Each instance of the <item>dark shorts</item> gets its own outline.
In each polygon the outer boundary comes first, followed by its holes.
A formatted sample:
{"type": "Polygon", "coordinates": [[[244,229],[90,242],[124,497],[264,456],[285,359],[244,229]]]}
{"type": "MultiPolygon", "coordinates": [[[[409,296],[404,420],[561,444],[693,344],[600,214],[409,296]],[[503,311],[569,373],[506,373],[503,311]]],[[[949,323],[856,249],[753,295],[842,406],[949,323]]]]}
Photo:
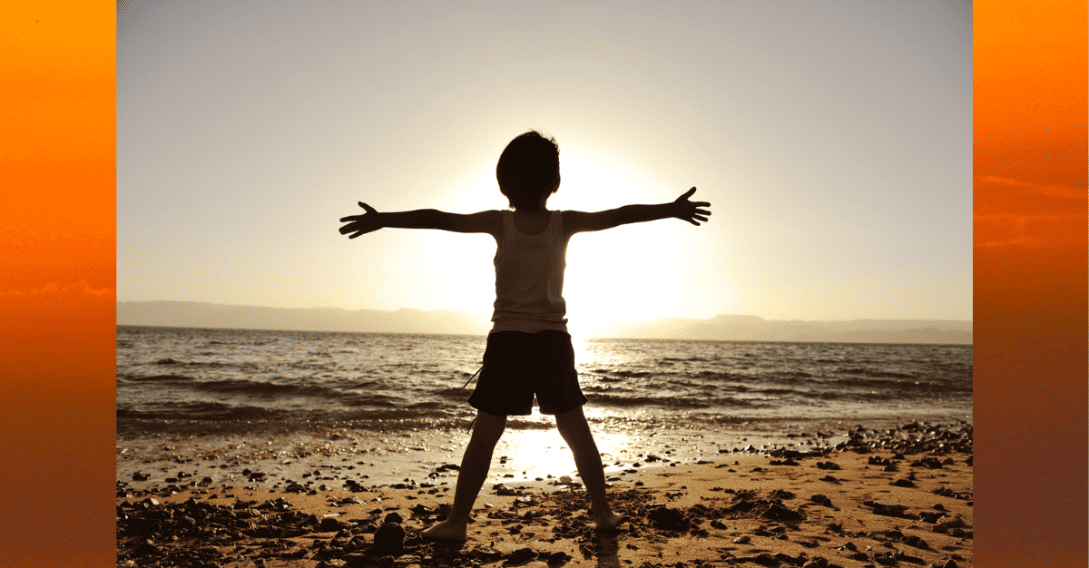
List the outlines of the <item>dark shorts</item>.
{"type": "Polygon", "coordinates": [[[547,330],[536,333],[505,331],[493,333],[488,336],[484,358],[477,385],[469,400],[470,405],[485,413],[499,415],[531,415],[535,395],[542,414],[560,414],[585,404],[587,400],[579,388],[570,334],[547,330]]]}

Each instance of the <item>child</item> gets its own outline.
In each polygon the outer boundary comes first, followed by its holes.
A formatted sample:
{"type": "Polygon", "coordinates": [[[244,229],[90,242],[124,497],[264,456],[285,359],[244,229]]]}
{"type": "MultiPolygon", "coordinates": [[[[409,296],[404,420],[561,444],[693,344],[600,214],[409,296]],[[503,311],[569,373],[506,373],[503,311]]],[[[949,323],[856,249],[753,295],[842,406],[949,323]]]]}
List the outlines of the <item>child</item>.
{"type": "Polygon", "coordinates": [[[486,211],[465,215],[432,210],[380,213],[363,202],[358,203],[366,213],[342,218],[340,232],[352,238],[385,227],[436,229],[465,233],[488,233],[496,239],[496,301],[478,384],[468,401],[478,412],[472,436],[464,454],[451,511],[446,519],[421,534],[427,540],[465,542],[471,507],[486,478],[495,446],[504,430],[507,415],[530,415],[535,394],[542,414],[554,414],[558,430],[573,452],[576,465],[590,498],[590,511],[599,529],[613,530],[623,519],[612,511],[606,498],[604,473],[601,458],[582,410],[587,400],[579,388],[562,294],[566,246],[571,236],[577,232],[603,230],[626,224],[674,217],[699,225],[699,221],[707,221],[709,202],[690,202],[694,187],[670,204],[632,205],[602,212],[548,211],[545,202],[560,186],[559,151],[555,141],[532,130],[513,139],[500,156],[496,171],[499,187],[513,211],[486,211]]]}

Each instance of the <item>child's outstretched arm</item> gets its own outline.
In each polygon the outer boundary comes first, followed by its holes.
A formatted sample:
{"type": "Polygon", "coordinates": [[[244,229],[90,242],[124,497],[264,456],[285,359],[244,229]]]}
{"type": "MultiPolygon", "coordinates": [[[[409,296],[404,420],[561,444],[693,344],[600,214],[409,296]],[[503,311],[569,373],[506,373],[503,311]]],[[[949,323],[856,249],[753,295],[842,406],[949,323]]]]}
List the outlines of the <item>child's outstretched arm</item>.
{"type": "Polygon", "coordinates": [[[437,229],[465,233],[488,233],[496,236],[501,229],[501,219],[498,211],[485,211],[472,214],[454,214],[432,209],[401,212],[393,212],[381,213],[363,202],[358,203],[366,213],[341,218],[339,222],[346,223],[339,230],[341,234],[348,234],[350,239],[383,228],[437,229]]]}
{"type": "Polygon", "coordinates": [[[706,222],[710,214],[708,202],[693,202],[688,200],[697,189],[693,187],[673,202],[653,205],[628,205],[615,209],[597,212],[564,211],[564,230],[570,233],[585,231],[595,231],[613,228],[621,225],[670,218],[678,218],[698,226],[701,222],[706,222]]]}

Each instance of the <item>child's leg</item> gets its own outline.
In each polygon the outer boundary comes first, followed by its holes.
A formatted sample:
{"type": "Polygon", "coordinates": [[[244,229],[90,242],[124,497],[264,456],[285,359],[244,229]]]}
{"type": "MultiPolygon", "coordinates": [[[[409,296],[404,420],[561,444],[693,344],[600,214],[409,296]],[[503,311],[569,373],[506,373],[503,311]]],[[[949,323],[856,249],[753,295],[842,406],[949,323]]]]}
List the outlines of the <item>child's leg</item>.
{"type": "Polygon", "coordinates": [[[478,416],[476,420],[471,438],[464,455],[459,472],[452,509],[447,519],[421,533],[426,538],[432,538],[452,540],[465,540],[468,521],[474,501],[487,477],[494,448],[504,431],[506,419],[506,415],[493,415],[478,411],[478,416]]]}
{"type": "Polygon", "coordinates": [[[561,435],[572,450],[578,471],[585,485],[591,501],[591,513],[600,529],[613,530],[623,518],[613,513],[607,501],[605,490],[605,481],[602,460],[580,405],[572,410],[556,415],[556,424],[561,435]]]}

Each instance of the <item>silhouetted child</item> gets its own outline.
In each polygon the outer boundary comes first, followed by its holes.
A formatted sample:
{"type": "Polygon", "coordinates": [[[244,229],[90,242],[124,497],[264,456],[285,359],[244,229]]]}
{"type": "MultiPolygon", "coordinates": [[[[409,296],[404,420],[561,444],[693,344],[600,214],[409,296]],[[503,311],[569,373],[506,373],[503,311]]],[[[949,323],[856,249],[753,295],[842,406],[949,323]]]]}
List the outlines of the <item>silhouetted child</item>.
{"type": "Polygon", "coordinates": [[[447,519],[421,533],[426,540],[460,541],[467,539],[467,525],[473,504],[487,476],[493,451],[505,427],[507,415],[530,415],[535,395],[542,414],[554,414],[558,430],[573,452],[576,466],[590,498],[590,511],[599,529],[614,530],[623,519],[608,506],[602,461],[581,407],[588,402],[579,387],[562,293],[567,242],[577,232],[604,230],[626,224],[676,217],[696,225],[707,220],[709,202],[690,202],[694,187],[673,202],[655,205],[630,205],[602,212],[548,211],[546,201],[560,186],[559,151],[555,141],[532,130],[513,139],[500,156],[496,172],[500,190],[508,199],[511,210],[456,214],[433,210],[381,213],[361,201],[365,214],[342,217],[340,232],[352,238],[385,227],[444,230],[465,233],[488,233],[496,239],[496,301],[479,380],[468,402],[479,411],[460,469],[452,508],[447,519]]]}

